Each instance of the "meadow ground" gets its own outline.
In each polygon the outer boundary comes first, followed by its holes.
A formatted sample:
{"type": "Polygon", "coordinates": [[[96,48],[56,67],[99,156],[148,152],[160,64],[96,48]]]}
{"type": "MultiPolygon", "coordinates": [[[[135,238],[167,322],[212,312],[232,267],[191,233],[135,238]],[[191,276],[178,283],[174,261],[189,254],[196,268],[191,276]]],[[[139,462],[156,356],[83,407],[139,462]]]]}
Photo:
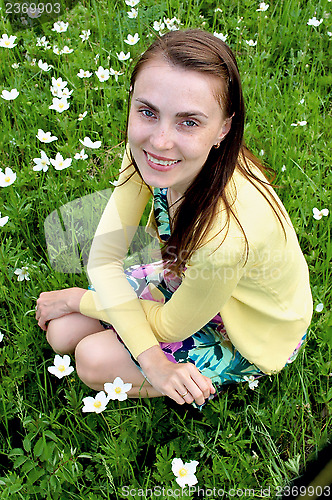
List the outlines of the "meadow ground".
{"type": "MultiPolygon", "coordinates": [[[[31,499],[107,499],[164,497],[197,498],[219,498],[223,494],[240,498],[281,498],[284,487],[299,475],[331,435],[332,389],[332,337],[330,264],[332,251],[330,238],[329,191],[332,182],[330,146],[331,138],[330,93],[332,78],[330,64],[332,27],[329,0],[271,0],[268,6],[253,0],[215,1],[144,0],[138,1],[84,0],[61,3],[70,7],[59,18],[43,17],[43,24],[22,12],[9,19],[4,1],[0,13],[0,149],[0,339],[1,392],[0,413],[0,498],[31,499]],[[279,195],[289,212],[310,270],[314,312],[306,348],[293,363],[276,376],[263,378],[253,390],[246,384],[229,388],[200,412],[190,407],[179,407],[167,399],[110,401],[102,413],[82,413],[82,398],[96,395],[82,384],[74,372],[59,380],[47,370],[55,358],[35,320],[34,304],[41,291],[89,285],[81,266],[85,251],[79,223],[64,241],[62,230],[76,220],[82,206],[73,200],[113,187],[123,154],[128,82],[132,62],[159,31],[196,26],[224,37],[238,57],[247,106],[246,143],[264,163],[275,169],[279,195]],[[201,493],[186,488],[181,493],[171,468],[173,458],[198,461],[196,475],[201,493]],[[60,207],[74,201],[66,213],[67,221],[58,217],[60,207]],[[62,241],[73,251],[71,256],[61,248],[62,241]],[[92,141],[81,144],[86,136],[92,141]]],[[[95,222],[97,215],[86,202],[83,208],[95,222]]]]}

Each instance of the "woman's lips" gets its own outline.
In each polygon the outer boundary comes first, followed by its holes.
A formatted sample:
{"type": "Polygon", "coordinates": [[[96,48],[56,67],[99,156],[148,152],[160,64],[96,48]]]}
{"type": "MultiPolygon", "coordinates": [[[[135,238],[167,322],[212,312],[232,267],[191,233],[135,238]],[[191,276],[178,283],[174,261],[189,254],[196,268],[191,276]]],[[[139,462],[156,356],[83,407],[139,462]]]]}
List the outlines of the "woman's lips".
{"type": "Polygon", "coordinates": [[[178,164],[180,160],[174,160],[166,158],[153,155],[152,154],[145,151],[144,152],[145,156],[148,164],[152,169],[163,172],[168,171],[172,169],[178,164]]]}

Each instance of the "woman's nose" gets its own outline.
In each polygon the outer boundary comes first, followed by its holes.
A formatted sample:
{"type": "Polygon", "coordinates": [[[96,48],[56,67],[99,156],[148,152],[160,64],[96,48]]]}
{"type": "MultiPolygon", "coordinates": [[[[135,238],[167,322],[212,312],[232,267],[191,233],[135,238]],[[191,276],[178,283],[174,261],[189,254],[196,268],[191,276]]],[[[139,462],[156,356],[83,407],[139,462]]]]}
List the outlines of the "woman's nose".
{"type": "Polygon", "coordinates": [[[155,148],[161,150],[170,149],[173,147],[174,143],[173,133],[170,126],[166,124],[159,122],[156,126],[150,138],[151,145],[155,148]]]}

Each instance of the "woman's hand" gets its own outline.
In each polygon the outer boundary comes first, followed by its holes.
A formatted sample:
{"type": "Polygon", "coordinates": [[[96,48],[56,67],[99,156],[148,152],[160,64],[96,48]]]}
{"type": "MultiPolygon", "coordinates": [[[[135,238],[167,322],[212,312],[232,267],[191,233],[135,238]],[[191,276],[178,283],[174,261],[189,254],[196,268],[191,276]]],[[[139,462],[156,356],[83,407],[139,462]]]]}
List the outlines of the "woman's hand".
{"type": "Polygon", "coordinates": [[[140,354],[137,358],[148,380],[155,389],[168,396],[179,404],[196,402],[197,405],[202,405],[210,395],[215,393],[215,389],[212,384],[211,380],[207,377],[201,374],[194,364],[190,363],[173,363],[167,359],[159,346],[154,346],[140,354]]]}
{"type": "Polygon", "coordinates": [[[36,320],[38,321],[38,325],[45,331],[47,330],[47,324],[50,320],[75,312],[79,312],[79,305],[82,297],[87,290],[75,287],[72,288],[47,292],[42,292],[36,302],[36,320]]]}

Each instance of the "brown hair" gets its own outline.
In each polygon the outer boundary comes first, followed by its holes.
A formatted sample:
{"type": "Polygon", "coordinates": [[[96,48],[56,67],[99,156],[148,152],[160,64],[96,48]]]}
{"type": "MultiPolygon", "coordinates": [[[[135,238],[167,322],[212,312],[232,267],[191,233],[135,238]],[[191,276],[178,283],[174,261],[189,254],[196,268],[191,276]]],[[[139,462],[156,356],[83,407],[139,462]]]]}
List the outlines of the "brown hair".
{"type": "MultiPolygon", "coordinates": [[[[163,256],[172,271],[179,274],[187,261],[200,246],[212,225],[219,206],[221,197],[227,212],[227,223],[226,238],[231,214],[243,232],[246,248],[246,260],[248,257],[249,247],[247,238],[240,222],[232,209],[227,194],[226,187],[237,165],[242,174],[255,186],[266,199],[274,211],[280,222],[286,235],[280,215],[283,211],[269,190],[270,182],[261,180],[251,171],[248,160],[256,166],[264,173],[274,173],[272,169],[263,167],[257,159],[244,145],[243,138],[245,111],[239,71],[234,54],[226,44],[210,33],[197,29],[172,31],[155,40],[139,59],[132,72],[130,90],[131,97],[137,76],[147,62],[156,57],[164,57],[169,64],[185,69],[192,70],[218,77],[221,83],[218,99],[223,108],[225,118],[232,118],[231,127],[218,149],[212,148],[206,161],[201,170],[185,192],[175,213],[170,236],[163,249],[163,256]],[[265,189],[269,197],[258,187],[257,183],[265,189]]],[[[139,174],[138,168],[132,156],[130,160],[139,174]]],[[[130,98],[127,105],[129,115],[130,98]]]]}

